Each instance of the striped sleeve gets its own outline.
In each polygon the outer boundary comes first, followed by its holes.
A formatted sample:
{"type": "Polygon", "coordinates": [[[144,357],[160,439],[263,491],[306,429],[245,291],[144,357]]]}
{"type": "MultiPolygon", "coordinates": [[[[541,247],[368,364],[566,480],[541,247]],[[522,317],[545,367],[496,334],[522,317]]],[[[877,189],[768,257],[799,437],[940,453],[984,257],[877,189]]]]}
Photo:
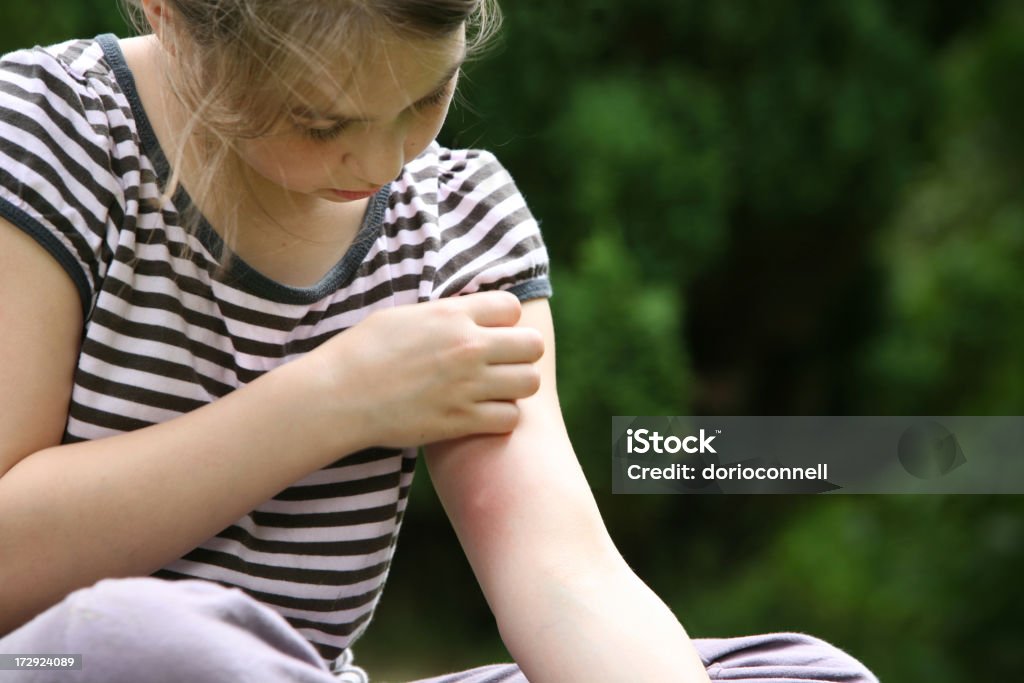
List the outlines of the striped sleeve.
{"type": "Polygon", "coordinates": [[[493,154],[480,150],[449,151],[442,155],[438,187],[438,210],[441,235],[437,269],[434,274],[435,296],[443,297],[495,289],[510,290],[522,300],[551,296],[548,256],[538,224],[510,175],[493,154]]]}
{"type": "MultiPolygon", "coordinates": [[[[31,236],[59,262],[79,290],[84,314],[88,315],[98,281],[102,278],[112,249],[108,242],[108,219],[118,203],[117,183],[111,172],[111,137],[101,97],[89,89],[87,79],[70,71],[68,62],[58,59],[57,55],[39,48],[10,53],[0,58],[0,215],[31,236]]],[[[66,52],[81,48],[72,44],[66,44],[66,52]]]]}

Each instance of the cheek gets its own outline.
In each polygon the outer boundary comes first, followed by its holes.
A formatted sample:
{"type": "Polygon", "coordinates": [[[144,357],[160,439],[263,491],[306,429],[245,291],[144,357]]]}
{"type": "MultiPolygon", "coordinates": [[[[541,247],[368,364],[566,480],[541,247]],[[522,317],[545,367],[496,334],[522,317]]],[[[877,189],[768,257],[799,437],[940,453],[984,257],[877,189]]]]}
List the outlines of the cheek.
{"type": "Polygon", "coordinates": [[[240,158],[254,171],[260,175],[279,184],[290,184],[302,178],[313,168],[317,166],[318,162],[314,155],[303,149],[304,144],[276,142],[252,143],[239,150],[240,158]]]}
{"type": "Polygon", "coordinates": [[[420,118],[410,129],[406,139],[405,150],[405,156],[408,161],[420,155],[437,136],[441,129],[448,113],[448,107],[445,108],[433,116],[420,118]]]}

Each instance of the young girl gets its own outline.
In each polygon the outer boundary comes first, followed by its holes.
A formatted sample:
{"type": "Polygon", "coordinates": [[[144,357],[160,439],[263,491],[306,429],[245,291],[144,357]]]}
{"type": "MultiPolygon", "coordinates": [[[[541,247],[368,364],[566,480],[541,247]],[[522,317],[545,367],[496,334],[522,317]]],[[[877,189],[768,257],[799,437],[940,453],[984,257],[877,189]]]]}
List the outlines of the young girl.
{"type": "Polygon", "coordinates": [[[0,672],[4,681],[363,681],[350,649],[367,626],[386,577],[421,444],[434,482],[517,665],[494,666],[442,678],[446,681],[534,681],[875,680],[855,660],[819,640],[790,634],[692,642],[671,612],[626,566],[609,539],[565,433],[556,397],[547,261],[538,228],[505,170],[486,152],[445,150],[434,142],[452,98],[461,64],[494,25],[496,8],[485,0],[143,0],[133,3],[153,33],[120,41],[111,36],[10,53],[0,64],[0,482],[0,654],[81,653],[82,670],[0,672]]]}

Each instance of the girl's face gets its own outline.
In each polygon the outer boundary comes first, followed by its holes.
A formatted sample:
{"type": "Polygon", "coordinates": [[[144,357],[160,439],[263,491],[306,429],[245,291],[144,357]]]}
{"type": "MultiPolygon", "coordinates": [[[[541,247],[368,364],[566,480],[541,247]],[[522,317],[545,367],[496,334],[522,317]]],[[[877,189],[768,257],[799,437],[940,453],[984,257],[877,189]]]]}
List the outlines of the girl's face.
{"type": "Polygon", "coordinates": [[[395,38],[382,41],[377,56],[354,65],[338,65],[338,72],[314,82],[310,101],[296,101],[290,115],[271,135],[239,141],[238,152],[244,168],[261,190],[281,190],[294,201],[306,196],[336,202],[360,201],[397,177],[406,162],[418,156],[438,134],[447,114],[465,52],[465,34],[462,29],[448,39],[409,42],[395,38]]]}

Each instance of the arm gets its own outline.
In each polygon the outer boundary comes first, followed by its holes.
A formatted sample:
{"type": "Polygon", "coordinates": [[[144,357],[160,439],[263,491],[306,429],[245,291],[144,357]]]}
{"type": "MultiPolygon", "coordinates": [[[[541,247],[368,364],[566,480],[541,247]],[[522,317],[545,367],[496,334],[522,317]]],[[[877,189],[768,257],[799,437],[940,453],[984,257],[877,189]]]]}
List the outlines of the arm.
{"type": "Polygon", "coordinates": [[[629,569],[609,538],[566,433],[556,395],[553,328],[546,300],[525,303],[520,324],[537,328],[545,338],[546,353],[541,362],[541,391],[520,403],[520,423],[510,435],[479,435],[433,445],[427,449],[427,462],[438,493],[497,620],[505,644],[530,681],[708,681],[707,675],[682,626],[659,598],[629,569]]]}
{"type": "Polygon", "coordinates": [[[349,453],[374,445],[402,446],[474,432],[511,430],[519,414],[508,398],[529,395],[537,384],[532,362],[540,356],[540,339],[515,329],[519,303],[509,294],[395,308],[372,316],[302,358],[282,366],[210,404],[160,424],[99,440],[61,445],[82,329],[82,316],[77,292],[55,259],[22,232],[0,218],[0,418],[0,636],[76,589],[106,577],[148,574],[192,549],[292,483],[349,453]]]}

